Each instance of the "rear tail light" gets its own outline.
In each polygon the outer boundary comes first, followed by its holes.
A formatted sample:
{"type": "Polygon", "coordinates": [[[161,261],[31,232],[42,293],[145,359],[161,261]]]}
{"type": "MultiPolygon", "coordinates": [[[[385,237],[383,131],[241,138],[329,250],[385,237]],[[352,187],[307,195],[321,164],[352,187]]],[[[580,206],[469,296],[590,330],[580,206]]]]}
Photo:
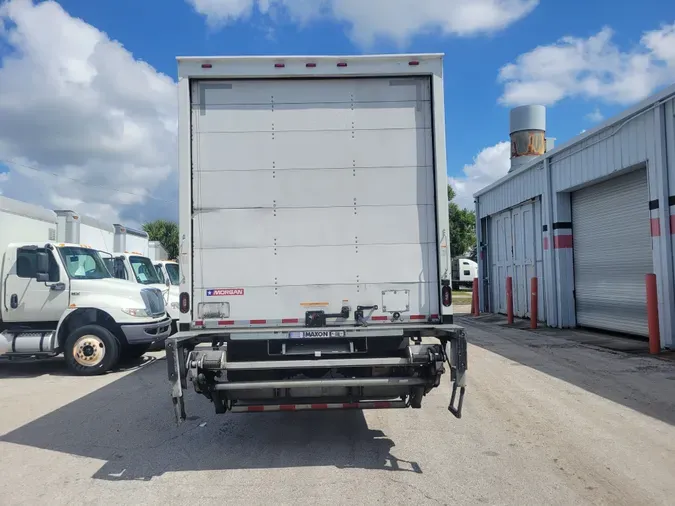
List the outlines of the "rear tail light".
{"type": "Polygon", "coordinates": [[[419,61],[415,60],[411,61],[409,63],[410,66],[417,66],[421,63],[419,61]]]}
{"type": "Polygon", "coordinates": [[[212,68],[212,64],[205,63],[201,65],[201,68],[206,69],[210,69],[212,68]]]}
{"type": "Polygon", "coordinates": [[[186,292],[182,292],[180,295],[179,300],[180,312],[184,314],[189,312],[190,308],[190,301],[189,294],[186,292]]]}
{"type": "Polygon", "coordinates": [[[442,302],[443,306],[448,307],[452,306],[452,291],[448,280],[442,280],[442,302]]]}
{"type": "Polygon", "coordinates": [[[318,65],[315,63],[307,63],[306,66],[308,68],[314,68],[318,65]]]}
{"type": "Polygon", "coordinates": [[[284,68],[285,66],[285,64],[281,63],[277,63],[273,66],[275,66],[275,68],[284,68]]]}
{"type": "Polygon", "coordinates": [[[345,62],[340,62],[336,64],[338,65],[336,66],[341,67],[347,67],[347,63],[345,62]]]}

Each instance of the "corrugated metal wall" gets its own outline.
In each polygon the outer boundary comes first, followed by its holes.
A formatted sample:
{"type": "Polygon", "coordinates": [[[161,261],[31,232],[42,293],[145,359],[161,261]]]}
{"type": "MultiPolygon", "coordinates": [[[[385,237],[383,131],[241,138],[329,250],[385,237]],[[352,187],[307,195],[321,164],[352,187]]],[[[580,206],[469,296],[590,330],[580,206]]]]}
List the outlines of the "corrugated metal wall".
{"type": "Polygon", "coordinates": [[[476,194],[476,207],[479,241],[483,246],[484,259],[479,264],[479,279],[492,284],[487,249],[500,247],[496,245],[487,246],[490,239],[484,230],[484,218],[488,224],[499,214],[530,199],[539,197],[541,204],[542,279],[544,283],[547,323],[553,326],[564,327],[576,325],[573,268],[573,235],[570,197],[572,192],[582,188],[625,173],[641,165],[646,166],[649,189],[649,198],[650,220],[644,226],[651,229],[654,271],[657,275],[662,346],[673,347],[675,331],[675,259],[672,254],[675,246],[675,91],[675,86],[638,105],[619,118],[615,123],[602,126],[596,131],[553,151],[537,164],[516,171],[476,194]]]}

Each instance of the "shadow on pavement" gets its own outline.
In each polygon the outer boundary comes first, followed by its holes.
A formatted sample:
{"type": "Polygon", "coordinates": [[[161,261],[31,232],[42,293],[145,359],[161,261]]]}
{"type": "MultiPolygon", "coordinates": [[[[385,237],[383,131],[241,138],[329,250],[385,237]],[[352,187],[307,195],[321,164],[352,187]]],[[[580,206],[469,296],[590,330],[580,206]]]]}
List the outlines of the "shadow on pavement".
{"type": "MultiPolygon", "coordinates": [[[[57,376],[71,376],[75,377],[72,372],[68,370],[65,361],[61,355],[57,357],[42,359],[4,359],[0,360],[0,379],[23,378],[36,378],[44,375],[57,376]]],[[[121,372],[133,369],[151,362],[156,361],[155,357],[144,356],[136,359],[125,361],[118,366],[113,372],[121,372]]]]}
{"type": "Polygon", "coordinates": [[[395,444],[381,431],[369,429],[362,412],[354,411],[237,414],[215,415],[211,402],[189,390],[185,399],[189,419],[178,428],[175,424],[166,376],[165,359],[161,358],[79,399],[0,437],[2,441],[107,461],[93,478],[108,480],[149,480],[166,472],[187,471],[333,466],[339,468],[375,469],[423,473],[417,462],[401,461],[390,453],[395,444]]]}
{"type": "Polygon", "coordinates": [[[468,316],[458,318],[458,323],[467,328],[467,335],[470,343],[502,356],[520,365],[529,367],[574,385],[594,394],[675,426],[675,362],[664,355],[663,359],[645,355],[643,342],[586,331],[564,330],[545,328],[534,331],[502,326],[499,322],[504,318],[487,318],[481,321],[468,316]]]}

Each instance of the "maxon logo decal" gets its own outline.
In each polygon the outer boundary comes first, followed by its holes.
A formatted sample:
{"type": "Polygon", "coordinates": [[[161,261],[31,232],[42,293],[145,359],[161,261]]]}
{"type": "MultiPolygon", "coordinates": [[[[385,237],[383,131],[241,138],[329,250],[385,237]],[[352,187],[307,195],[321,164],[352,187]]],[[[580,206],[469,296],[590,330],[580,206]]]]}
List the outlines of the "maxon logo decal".
{"type": "Polygon", "coordinates": [[[206,290],[206,296],[210,297],[213,296],[244,296],[244,289],[240,288],[235,289],[212,289],[206,290]]]}

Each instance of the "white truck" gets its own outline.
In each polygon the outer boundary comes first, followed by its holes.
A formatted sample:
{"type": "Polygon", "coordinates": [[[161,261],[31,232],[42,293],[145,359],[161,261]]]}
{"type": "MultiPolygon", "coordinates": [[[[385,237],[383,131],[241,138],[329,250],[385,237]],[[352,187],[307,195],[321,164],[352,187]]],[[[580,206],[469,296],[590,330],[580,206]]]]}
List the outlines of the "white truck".
{"type": "Polygon", "coordinates": [[[452,261],[452,281],[453,289],[457,290],[461,288],[472,288],[474,279],[478,277],[478,263],[468,258],[454,258],[452,261]]]}
{"type": "Polygon", "coordinates": [[[167,312],[171,318],[171,334],[176,333],[179,317],[178,303],[179,299],[179,287],[172,285],[168,279],[158,273],[153,262],[148,256],[150,249],[147,233],[117,224],[115,224],[114,249],[113,253],[109,255],[103,255],[104,260],[113,277],[159,289],[163,295],[167,312]]]}
{"type": "Polygon", "coordinates": [[[149,256],[153,263],[162,283],[178,287],[180,283],[179,270],[179,264],[175,261],[169,260],[167,251],[166,250],[159,241],[150,241],[149,246],[150,251],[149,256]]]}
{"type": "Polygon", "coordinates": [[[141,356],[153,341],[165,339],[171,329],[171,320],[166,314],[161,292],[153,288],[143,288],[112,278],[96,250],[82,245],[57,242],[57,215],[52,211],[0,196],[0,341],[0,354],[9,359],[51,357],[63,353],[69,370],[78,375],[102,374],[115,367],[121,358],[141,356]]]}
{"type": "Polygon", "coordinates": [[[168,282],[170,285],[174,286],[178,289],[180,282],[180,272],[179,263],[172,261],[159,261],[153,263],[160,277],[164,283],[168,282]]]}
{"type": "Polygon", "coordinates": [[[447,362],[453,390],[448,410],[461,417],[467,365],[465,329],[453,323],[442,72],[442,54],[333,57],[178,57],[179,93],[179,210],[181,283],[179,332],[166,341],[168,372],[177,422],[185,419],[183,391],[190,381],[196,391],[214,402],[216,413],[420,407],[424,396],[439,384],[447,362]]]}

